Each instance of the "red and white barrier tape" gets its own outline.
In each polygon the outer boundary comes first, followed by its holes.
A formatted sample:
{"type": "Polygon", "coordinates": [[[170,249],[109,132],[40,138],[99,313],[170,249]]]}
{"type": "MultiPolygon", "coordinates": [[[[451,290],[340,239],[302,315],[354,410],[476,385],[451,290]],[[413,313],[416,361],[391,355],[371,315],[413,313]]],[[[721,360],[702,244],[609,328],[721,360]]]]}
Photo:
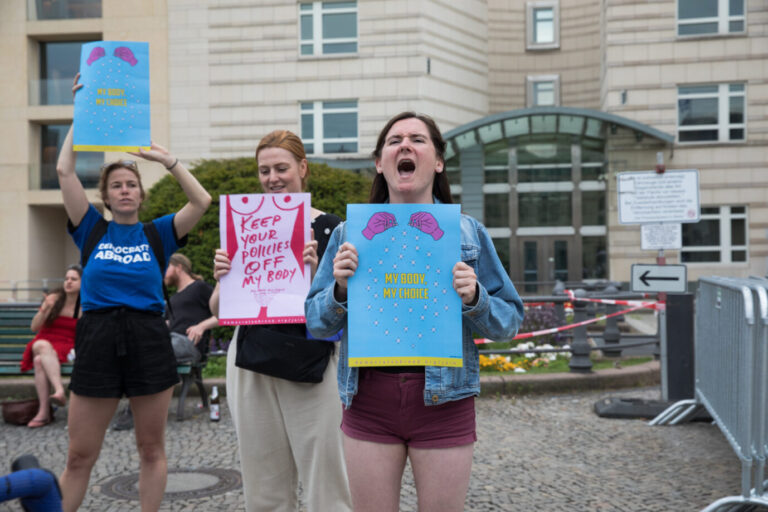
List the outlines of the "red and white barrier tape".
{"type": "MultiPolygon", "coordinates": [[[[645,308],[662,309],[665,303],[653,302],[644,302],[628,309],[576,323],[558,327],[542,330],[525,333],[520,333],[511,340],[521,340],[555,333],[594,323],[613,317],[621,315],[645,308]]],[[[480,339],[474,339],[476,345],[491,343],[495,341],[482,338],[480,339]]]]}
{"type": "MultiPolygon", "coordinates": [[[[607,299],[603,299],[580,297],[576,297],[572,290],[565,290],[565,292],[569,297],[572,301],[589,302],[614,305],[636,306],[649,303],[647,301],[637,300],[623,300],[607,299]]],[[[649,294],[644,294],[645,297],[649,297],[649,294]]]]}

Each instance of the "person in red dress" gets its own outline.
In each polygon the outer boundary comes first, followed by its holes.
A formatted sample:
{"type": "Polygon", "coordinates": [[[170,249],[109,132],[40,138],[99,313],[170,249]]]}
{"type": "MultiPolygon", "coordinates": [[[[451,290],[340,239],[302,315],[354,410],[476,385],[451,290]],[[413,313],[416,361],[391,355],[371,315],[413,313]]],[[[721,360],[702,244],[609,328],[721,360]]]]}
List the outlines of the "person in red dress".
{"type": "Polygon", "coordinates": [[[37,333],[36,337],[27,344],[21,363],[21,371],[28,371],[34,369],[34,378],[36,391],[40,404],[38,412],[26,426],[33,428],[41,427],[50,423],[53,419],[50,413],[50,401],[63,406],[67,403],[60,372],[60,363],[67,362],[67,356],[74,347],[75,331],[78,313],[76,309],[81,282],[82,268],[78,265],[72,265],[66,272],[63,287],[53,291],[46,296],[31,323],[31,330],[37,333]],[[52,385],[54,392],[48,395],[52,385]]]}

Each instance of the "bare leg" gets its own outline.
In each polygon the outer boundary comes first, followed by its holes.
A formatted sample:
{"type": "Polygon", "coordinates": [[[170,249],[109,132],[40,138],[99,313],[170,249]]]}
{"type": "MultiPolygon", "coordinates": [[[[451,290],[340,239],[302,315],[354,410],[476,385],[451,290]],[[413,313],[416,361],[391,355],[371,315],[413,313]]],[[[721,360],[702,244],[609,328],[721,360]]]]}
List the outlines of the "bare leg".
{"type": "MultiPolygon", "coordinates": [[[[51,398],[63,405],[66,399],[61,378],[61,369],[57,353],[50,343],[46,341],[45,346],[41,347],[39,352],[42,361],[42,365],[46,375],[54,390],[51,398]]],[[[37,346],[43,340],[39,340],[32,349],[34,350],[37,346]]]]}
{"type": "Polygon", "coordinates": [[[60,484],[62,491],[62,504],[64,512],[73,512],[77,510],[82,502],[86,492],[92,468],[98,457],[106,430],[120,400],[116,398],[96,398],[79,396],[71,392],[68,419],[69,447],[67,458],[66,467],[60,478],[60,484]]]}
{"type": "Polygon", "coordinates": [[[28,426],[38,424],[41,422],[47,422],[49,419],[49,383],[42,365],[41,356],[34,356],[34,381],[37,397],[39,401],[39,408],[37,413],[28,424],[28,426]]]}
{"type": "Polygon", "coordinates": [[[407,452],[406,446],[401,444],[389,444],[377,443],[359,440],[343,435],[343,441],[344,451],[352,499],[353,509],[357,512],[397,512],[399,508],[401,482],[406,460],[407,452]]]}
{"type": "Polygon", "coordinates": [[[470,478],[474,443],[462,446],[450,448],[430,449],[422,449],[410,448],[409,453],[417,492],[419,512],[463,512],[470,478]]]}
{"type": "Polygon", "coordinates": [[[130,402],[134,417],[136,443],[140,458],[139,493],[142,512],[154,512],[159,509],[165,490],[167,478],[167,462],[164,445],[164,438],[169,406],[171,400],[173,387],[161,392],[150,395],[131,397],[130,402]]]}
{"type": "Polygon", "coordinates": [[[50,342],[41,339],[35,342],[32,349],[34,355],[35,385],[37,395],[40,403],[40,407],[36,415],[30,423],[49,421],[49,411],[50,407],[49,392],[49,381],[54,389],[54,393],[50,397],[60,404],[64,404],[66,399],[61,379],[58,355],[50,342]]]}

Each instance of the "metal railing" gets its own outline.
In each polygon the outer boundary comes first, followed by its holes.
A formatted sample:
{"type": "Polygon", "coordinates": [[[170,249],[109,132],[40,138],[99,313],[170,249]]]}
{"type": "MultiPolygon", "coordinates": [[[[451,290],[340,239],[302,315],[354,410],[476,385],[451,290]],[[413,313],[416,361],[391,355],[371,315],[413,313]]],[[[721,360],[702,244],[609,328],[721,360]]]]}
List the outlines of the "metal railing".
{"type": "Polygon", "coordinates": [[[651,421],[651,425],[675,425],[692,418],[702,406],[707,410],[741,461],[741,495],[721,498],[703,509],[708,512],[738,504],[768,505],[764,482],[767,428],[766,418],[768,391],[768,282],[764,279],[746,279],[712,277],[700,279],[696,297],[695,330],[695,399],[676,402],[651,421]]]}
{"type": "Polygon", "coordinates": [[[9,302],[13,303],[20,302],[29,302],[40,301],[50,291],[63,285],[63,278],[44,278],[36,280],[0,280],[0,303],[5,302],[9,302]]]}
{"type": "MultiPolygon", "coordinates": [[[[586,326],[576,327],[559,334],[570,341],[567,348],[560,347],[548,348],[535,347],[523,349],[480,349],[479,353],[485,355],[518,355],[528,353],[536,354],[570,352],[571,356],[569,366],[571,372],[580,373],[588,373],[592,371],[592,361],[589,354],[594,351],[602,351],[605,357],[620,357],[625,349],[654,345],[652,356],[659,356],[660,336],[660,329],[656,329],[656,334],[651,335],[622,333],[618,327],[622,317],[618,315],[608,317],[605,321],[605,326],[602,332],[588,331],[586,326]],[[589,338],[596,340],[602,340],[602,344],[590,345],[589,338]]],[[[570,297],[561,294],[548,296],[522,296],[523,304],[552,303],[555,309],[555,314],[561,326],[566,325],[565,302],[572,302],[573,312],[573,324],[578,324],[601,313],[609,315],[621,311],[621,306],[573,301],[570,297]]],[[[573,292],[578,297],[615,300],[631,300],[646,299],[646,295],[627,292],[620,292],[615,289],[606,291],[600,289],[590,293],[580,288],[573,292]]]]}

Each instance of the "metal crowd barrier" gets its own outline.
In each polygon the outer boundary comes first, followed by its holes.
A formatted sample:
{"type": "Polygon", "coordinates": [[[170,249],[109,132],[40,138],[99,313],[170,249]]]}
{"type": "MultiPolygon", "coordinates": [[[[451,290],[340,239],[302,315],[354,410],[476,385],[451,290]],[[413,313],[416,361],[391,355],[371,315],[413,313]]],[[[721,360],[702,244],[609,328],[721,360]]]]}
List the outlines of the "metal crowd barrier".
{"type": "Polygon", "coordinates": [[[768,498],[765,494],[764,478],[767,432],[768,364],[768,280],[755,278],[747,279],[712,277],[700,279],[696,297],[695,332],[695,399],[676,402],[651,421],[650,425],[677,424],[693,417],[700,407],[705,407],[726,438],[741,462],[741,495],[723,497],[702,510],[709,512],[737,504],[768,505],[768,498]]]}

